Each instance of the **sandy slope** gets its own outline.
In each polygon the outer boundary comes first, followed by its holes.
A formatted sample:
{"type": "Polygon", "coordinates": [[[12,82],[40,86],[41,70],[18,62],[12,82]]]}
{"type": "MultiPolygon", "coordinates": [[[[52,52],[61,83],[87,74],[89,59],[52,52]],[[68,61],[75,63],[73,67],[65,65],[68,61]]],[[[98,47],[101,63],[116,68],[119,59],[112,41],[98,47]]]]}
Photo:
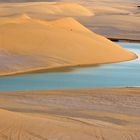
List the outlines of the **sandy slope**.
{"type": "Polygon", "coordinates": [[[135,140],[139,140],[140,136],[140,88],[127,88],[125,89],[88,89],[72,90],[50,91],[38,91],[22,92],[4,93],[0,93],[0,139],[3,140],[7,139],[16,140],[56,140],[78,140],[76,139],[85,140],[135,140]]]}
{"type": "MultiPolygon", "coordinates": [[[[91,16],[86,19],[81,17],[76,18],[80,21],[80,22],[93,31],[109,38],[127,39],[134,40],[140,40],[140,9],[136,6],[140,5],[138,0],[107,0],[51,0],[51,2],[56,2],[54,1],[60,2],[60,5],[64,6],[47,6],[47,4],[43,3],[38,5],[37,3],[30,3],[30,6],[26,5],[22,6],[24,4],[3,4],[0,9],[0,16],[8,16],[8,15],[12,16],[16,14],[27,13],[32,17],[44,19],[55,19],[61,16],[65,17],[66,16],[91,16]],[[64,5],[62,3],[68,3],[66,2],[71,2],[79,4],[81,4],[85,7],[86,7],[91,10],[90,11],[86,9],[76,5],[64,5]],[[91,17],[92,13],[94,13],[95,17],[91,17]],[[48,9],[50,10],[45,10],[48,9]],[[48,15],[50,14],[51,16],[48,15]]],[[[24,0],[0,0],[0,1],[7,2],[27,2],[24,0]]],[[[32,0],[35,1],[40,1],[42,0],[32,0]]],[[[44,0],[42,1],[47,1],[48,0],[44,0]]]]}
{"type": "Polygon", "coordinates": [[[93,31],[109,38],[127,39],[134,40],[140,40],[140,15],[139,17],[140,9],[136,7],[139,5],[139,1],[137,0],[122,0],[124,1],[118,0],[94,0],[89,1],[77,0],[72,0],[79,3],[81,3],[85,6],[89,7],[92,12],[93,10],[96,16],[97,17],[93,17],[81,20],[82,19],[78,20],[87,27],[93,31]]]}
{"type": "Polygon", "coordinates": [[[6,3],[0,4],[0,16],[12,16],[25,13],[31,16],[37,16],[42,17],[44,15],[45,17],[50,16],[55,16],[53,15],[62,16],[90,16],[94,15],[93,12],[92,12],[86,8],[78,4],[74,3],[65,3],[47,2],[41,2],[35,3],[29,2],[31,3],[13,3],[15,4],[8,3],[10,4],[6,3]]]}
{"type": "Polygon", "coordinates": [[[92,30],[97,33],[105,36],[109,38],[123,39],[134,40],[139,40],[140,42],[140,16],[136,15],[123,15],[119,14],[121,15],[105,15],[95,16],[90,18],[80,19],[79,21],[91,30],[92,30]]]}
{"type": "Polygon", "coordinates": [[[136,58],[134,54],[124,49],[112,42],[103,37],[96,34],[92,32],[83,26],[72,18],[65,18],[51,21],[35,19],[31,18],[27,15],[23,14],[25,15],[11,17],[1,18],[0,21],[0,74],[3,75],[21,72],[27,71],[44,68],[52,68],[56,67],[80,65],[95,64],[115,62],[128,60],[136,58]]]}
{"type": "Polygon", "coordinates": [[[87,27],[93,31],[109,38],[113,37],[114,38],[120,38],[134,40],[140,40],[140,8],[136,7],[140,4],[138,0],[94,0],[59,0],[57,1],[69,2],[73,2],[81,4],[89,9],[94,12],[95,16],[96,17],[88,17],[87,19],[83,18],[85,19],[80,18],[79,21],[87,27]]]}
{"type": "Polygon", "coordinates": [[[89,30],[72,18],[68,18],[67,16],[80,16],[89,17],[95,14],[84,7],[78,4],[70,3],[51,3],[41,3],[43,2],[36,3],[31,3],[17,3],[13,4],[9,3],[4,3],[0,5],[0,63],[0,75],[5,75],[12,74],[41,69],[60,67],[67,66],[83,65],[96,64],[116,62],[128,60],[136,58],[137,57],[133,54],[113,43],[105,38],[94,33],[89,30]],[[55,18],[55,20],[46,20],[51,18],[55,18]],[[44,16],[45,20],[41,20],[44,16]]]}

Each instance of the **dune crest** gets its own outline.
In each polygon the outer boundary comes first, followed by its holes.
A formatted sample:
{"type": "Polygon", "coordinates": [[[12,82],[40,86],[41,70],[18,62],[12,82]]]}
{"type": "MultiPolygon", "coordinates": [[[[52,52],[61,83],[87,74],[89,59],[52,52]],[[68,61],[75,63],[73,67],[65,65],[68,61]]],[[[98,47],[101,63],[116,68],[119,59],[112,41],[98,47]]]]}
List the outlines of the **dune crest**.
{"type": "Polygon", "coordinates": [[[26,13],[31,15],[33,16],[41,14],[46,16],[51,15],[51,16],[55,15],[60,16],[92,16],[95,14],[86,8],[78,4],[72,3],[66,3],[48,2],[50,3],[44,2],[34,2],[32,3],[25,3],[19,4],[21,3],[17,3],[11,4],[13,3],[5,4],[5,3],[0,5],[0,16],[12,16],[14,15],[26,13]]]}
{"type": "Polygon", "coordinates": [[[23,14],[18,17],[20,19],[27,20],[31,19],[27,14],[23,14]]]}
{"type": "Polygon", "coordinates": [[[72,30],[76,31],[89,32],[91,31],[89,30],[84,26],[82,24],[78,24],[80,23],[73,18],[69,17],[67,18],[63,18],[56,20],[54,20],[50,22],[48,22],[50,26],[51,26],[64,29],[74,31],[72,30]]]}

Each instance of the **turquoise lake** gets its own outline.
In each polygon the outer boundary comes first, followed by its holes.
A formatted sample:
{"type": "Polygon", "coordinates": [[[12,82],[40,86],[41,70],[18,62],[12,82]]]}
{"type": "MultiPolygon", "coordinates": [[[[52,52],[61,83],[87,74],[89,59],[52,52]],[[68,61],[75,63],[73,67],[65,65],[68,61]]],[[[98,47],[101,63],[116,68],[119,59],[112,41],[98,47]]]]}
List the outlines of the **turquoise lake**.
{"type": "MultiPolygon", "coordinates": [[[[0,77],[0,91],[15,91],[36,90],[40,90],[61,89],[80,88],[84,88],[115,87],[127,87],[140,86],[140,58],[138,58],[138,59],[130,61],[118,63],[100,65],[98,66],[73,68],[67,69],[65,69],[61,71],[47,72],[40,73],[24,74],[12,76],[2,77],[0,77]]],[[[140,43],[128,43],[122,42],[118,44],[126,48],[140,56],[140,43]]]]}

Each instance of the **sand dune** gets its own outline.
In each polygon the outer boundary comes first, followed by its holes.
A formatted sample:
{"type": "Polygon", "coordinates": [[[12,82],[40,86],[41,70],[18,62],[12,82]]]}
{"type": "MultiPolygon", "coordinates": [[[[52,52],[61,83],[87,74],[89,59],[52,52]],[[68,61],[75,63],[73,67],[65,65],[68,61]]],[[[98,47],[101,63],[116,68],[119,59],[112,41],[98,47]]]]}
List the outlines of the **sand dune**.
{"type": "MultiPolygon", "coordinates": [[[[87,19],[81,17],[77,19],[88,28],[93,31],[109,38],[123,39],[130,40],[139,40],[140,36],[140,16],[139,8],[136,6],[140,5],[138,0],[122,0],[124,1],[118,0],[114,1],[114,0],[65,0],[58,0],[56,1],[62,5],[64,5],[61,3],[66,3],[71,2],[75,3],[80,4],[89,9],[91,10],[84,9],[78,6],[74,6],[67,4],[70,6],[63,6],[68,8],[67,9],[63,8],[60,6],[51,6],[51,8],[47,6],[46,7],[47,3],[46,4],[42,3],[42,5],[37,3],[32,4],[34,3],[27,4],[23,6],[23,4],[0,4],[2,5],[0,9],[0,16],[13,16],[16,14],[21,14],[28,13],[31,17],[43,19],[56,19],[61,16],[63,17],[68,16],[91,16],[87,19]],[[91,15],[96,15],[95,18],[91,15]],[[48,9],[50,10],[45,10],[48,9]]],[[[0,1],[7,2],[27,2],[24,0],[8,0],[4,1],[2,0],[0,1]]],[[[56,0],[51,0],[52,3],[56,0]]],[[[35,1],[41,1],[39,0],[32,0],[35,1]]],[[[47,0],[42,0],[45,1],[47,0]]]]}
{"type": "Polygon", "coordinates": [[[95,32],[109,38],[123,39],[130,40],[140,40],[140,11],[138,7],[137,6],[139,5],[139,1],[137,0],[113,0],[69,0],[60,0],[58,1],[65,2],[73,2],[81,4],[86,7],[90,9],[90,11],[94,12],[95,17],[91,17],[80,19],[82,18],[79,19],[80,23],[84,24],[86,27],[95,32]]]}
{"type": "MultiPolygon", "coordinates": [[[[85,19],[79,19],[80,23],[84,24],[86,27],[95,32],[109,38],[123,39],[130,40],[140,40],[140,17],[139,15],[140,11],[137,5],[139,5],[139,1],[137,0],[122,0],[124,1],[118,0],[89,0],[85,1],[81,0],[72,0],[76,2],[77,2],[82,5],[87,7],[92,11],[94,11],[94,14],[97,16],[87,18],[85,19]]],[[[60,0],[63,1],[70,1],[68,0],[60,0]]]]}
{"type": "Polygon", "coordinates": [[[94,33],[89,30],[72,18],[65,18],[51,21],[35,19],[29,17],[29,16],[25,14],[23,15],[10,18],[1,18],[0,21],[0,65],[1,65],[0,70],[0,74],[3,75],[11,74],[40,69],[53,68],[57,67],[94,64],[108,63],[115,62],[124,61],[136,58],[136,55],[126,50],[105,38],[94,33]]]}
{"type": "Polygon", "coordinates": [[[9,4],[5,3],[0,5],[0,16],[12,16],[25,13],[29,14],[31,16],[41,15],[39,16],[45,15],[45,17],[50,16],[56,15],[59,16],[90,16],[94,15],[91,11],[84,7],[78,4],[74,3],[64,3],[48,2],[41,2],[35,3],[29,2],[31,3],[21,3],[23,4],[17,3],[11,4],[10,2],[9,4]]]}
{"type": "Polygon", "coordinates": [[[85,26],[91,30],[92,30],[97,33],[106,36],[104,37],[120,39],[133,40],[138,40],[139,42],[140,36],[140,17],[135,15],[102,15],[100,16],[92,17],[92,18],[80,19],[79,22],[80,22],[85,25],[85,26]]]}
{"type": "Polygon", "coordinates": [[[0,93],[0,139],[3,140],[7,139],[16,140],[33,140],[37,139],[48,140],[78,140],[76,139],[85,140],[129,140],[139,140],[140,136],[140,111],[139,113],[140,105],[140,95],[139,88],[128,88],[124,89],[91,89],[71,90],[49,91],[40,91],[22,92],[4,93],[0,93]]]}

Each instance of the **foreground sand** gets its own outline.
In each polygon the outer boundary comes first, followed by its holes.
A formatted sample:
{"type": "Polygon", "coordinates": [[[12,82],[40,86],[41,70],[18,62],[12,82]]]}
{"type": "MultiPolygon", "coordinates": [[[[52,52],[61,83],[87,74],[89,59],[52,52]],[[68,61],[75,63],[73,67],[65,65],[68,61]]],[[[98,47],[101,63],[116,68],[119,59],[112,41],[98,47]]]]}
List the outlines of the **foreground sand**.
{"type": "Polygon", "coordinates": [[[0,75],[6,75],[13,74],[42,69],[47,69],[68,66],[86,65],[108,63],[124,61],[134,59],[138,56],[130,52],[114,43],[110,41],[104,37],[94,33],[89,30],[73,18],[66,16],[85,16],[87,17],[93,15],[89,10],[77,4],[47,3],[24,3],[20,4],[1,4],[0,7],[1,14],[0,23],[0,75]],[[55,16],[59,19],[51,20],[43,20],[38,18],[34,18],[35,15],[41,15],[44,13],[46,17],[52,16],[53,17],[55,16]],[[65,18],[60,17],[63,15],[65,18]]]}
{"type": "Polygon", "coordinates": [[[11,140],[60,140],[58,139],[65,140],[125,140],[140,140],[140,88],[125,88],[123,89],[86,89],[72,90],[50,91],[38,91],[22,92],[4,93],[0,93],[0,140],[10,139],[11,140]]]}

